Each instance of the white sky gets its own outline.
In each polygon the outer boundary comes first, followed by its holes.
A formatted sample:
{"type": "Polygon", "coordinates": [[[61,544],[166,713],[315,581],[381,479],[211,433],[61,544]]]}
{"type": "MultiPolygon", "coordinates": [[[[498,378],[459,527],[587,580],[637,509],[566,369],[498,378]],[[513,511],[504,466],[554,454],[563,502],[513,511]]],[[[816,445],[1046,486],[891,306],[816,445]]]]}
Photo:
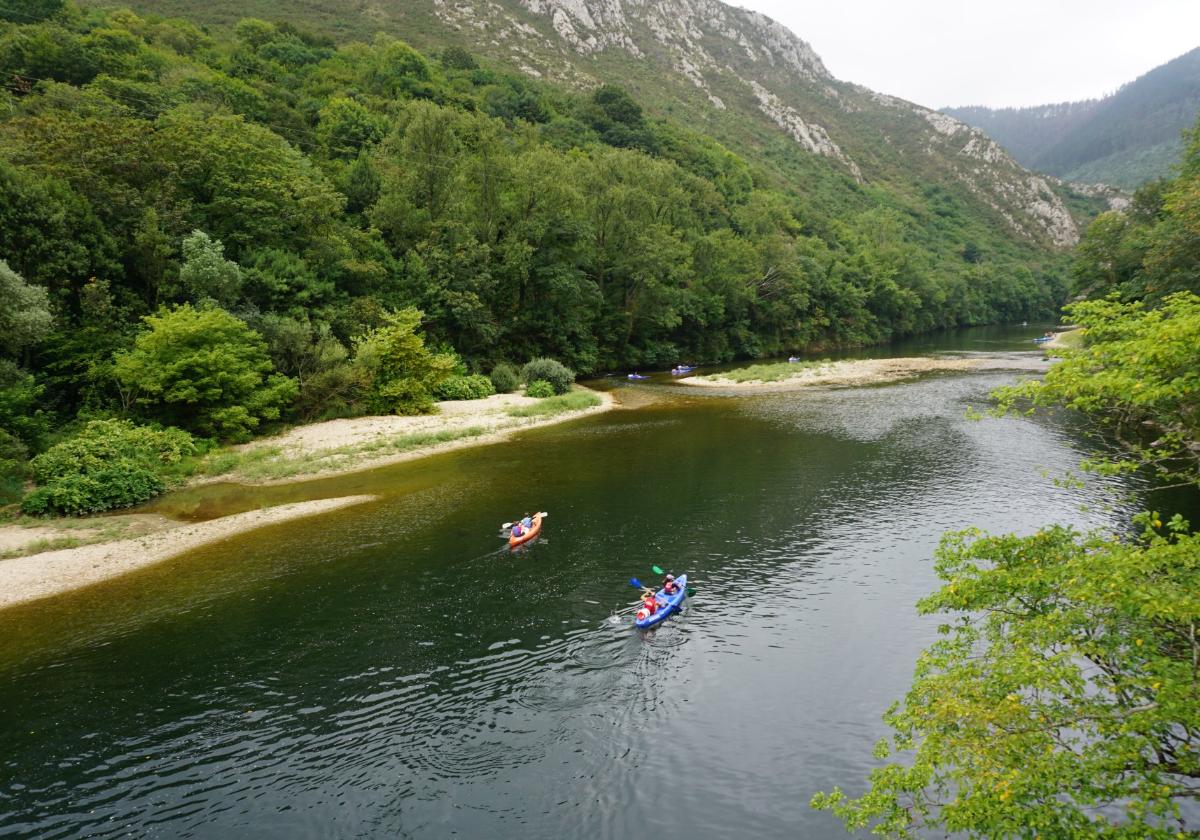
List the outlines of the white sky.
{"type": "Polygon", "coordinates": [[[1200,44],[1200,0],[905,0],[726,0],[761,12],[783,23],[815,49],[835,77],[931,107],[982,105],[997,107],[1034,105],[1099,97],[1200,44]]]}

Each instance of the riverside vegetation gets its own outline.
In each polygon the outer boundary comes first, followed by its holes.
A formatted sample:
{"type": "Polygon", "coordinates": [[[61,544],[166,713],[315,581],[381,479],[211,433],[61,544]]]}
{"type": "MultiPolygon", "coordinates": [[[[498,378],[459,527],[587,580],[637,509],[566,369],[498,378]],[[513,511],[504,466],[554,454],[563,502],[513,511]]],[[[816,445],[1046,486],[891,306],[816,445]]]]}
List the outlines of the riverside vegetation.
{"type": "MultiPolygon", "coordinates": [[[[1196,822],[1200,790],[1200,538],[1180,513],[1147,512],[1137,517],[1131,534],[1086,533],[1050,524],[1031,536],[994,536],[972,531],[945,535],[935,565],[945,586],[919,603],[921,612],[946,615],[941,639],[920,657],[911,691],[886,714],[894,735],[877,746],[877,757],[909,756],[873,771],[867,793],[854,800],[838,790],[814,797],[813,804],[837,813],[851,829],[868,827],[885,836],[914,837],[931,830],[975,837],[1033,837],[1192,838],[1200,836],[1196,822]]],[[[1097,218],[1080,247],[1074,266],[1075,279],[1094,296],[1066,308],[1067,318],[1082,327],[1083,344],[1068,350],[1043,378],[998,390],[996,413],[1068,406],[1114,447],[1114,456],[1082,465],[1096,472],[1149,471],[1167,485],[1200,487],[1200,131],[1200,126],[1188,137],[1179,177],[1141,190],[1130,214],[1097,218]]]]}
{"type": "MultiPolygon", "coordinates": [[[[432,411],[437,398],[477,396],[513,379],[511,364],[545,356],[576,372],[672,363],[682,357],[711,362],[812,348],[864,345],[935,328],[1046,316],[1064,296],[1063,261],[1045,243],[1006,231],[979,207],[940,187],[917,197],[859,183],[826,166],[787,180],[761,156],[748,159],[674,120],[652,118],[619,86],[576,93],[482,66],[460,47],[428,56],[389,36],[343,46],[288,24],[245,19],[225,35],[190,23],[41,1],[0,7],[0,463],[5,501],[19,500],[30,476],[42,483],[27,510],[73,512],[128,504],[159,491],[177,454],[185,462],[220,442],[245,440],[283,424],[357,415],[432,411]],[[191,436],[165,456],[134,447],[96,473],[48,473],[38,454],[65,440],[76,449],[97,438],[87,424],[114,417],[191,436]]],[[[562,377],[538,376],[561,395],[562,377]]]]}

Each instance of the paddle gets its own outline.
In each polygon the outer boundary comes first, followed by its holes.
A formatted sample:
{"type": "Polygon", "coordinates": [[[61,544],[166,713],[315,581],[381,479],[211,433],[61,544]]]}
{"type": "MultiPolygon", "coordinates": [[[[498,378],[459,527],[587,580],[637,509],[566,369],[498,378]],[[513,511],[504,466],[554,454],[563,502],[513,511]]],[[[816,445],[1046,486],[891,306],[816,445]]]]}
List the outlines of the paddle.
{"type": "MultiPolygon", "coordinates": [[[[501,528],[502,530],[506,530],[512,527],[516,523],[512,522],[505,522],[507,523],[502,523],[501,528]]],[[[548,517],[548,512],[539,512],[537,515],[543,518],[548,517]]]]}

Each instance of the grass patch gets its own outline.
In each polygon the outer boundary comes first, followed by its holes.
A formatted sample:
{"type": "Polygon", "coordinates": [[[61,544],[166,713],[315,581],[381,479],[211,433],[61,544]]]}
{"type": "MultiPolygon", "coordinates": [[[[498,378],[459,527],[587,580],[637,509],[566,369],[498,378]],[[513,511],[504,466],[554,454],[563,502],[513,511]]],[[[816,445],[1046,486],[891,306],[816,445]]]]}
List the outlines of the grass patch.
{"type": "Polygon", "coordinates": [[[577,411],[600,405],[602,401],[598,395],[589,391],[580,390],[569,392],[565,394],[542,399],[533,404],[510,408],[507,412],[508,416],[519,417],[540,417],[551,416],[566,412],[577,411]]]}
{"type": "Polygon", "coordinates": [[[1056,343],[1061,347],[1073,349],[1077,349],[1083,346],[1085,335],[1085,330],[1081,328],[1060,333],[1056,338],[1056,343]]]}
{"type": "Polygon", "coordinates": [[[93,542],[100,542],[104,539],[86,540],[75,537],[66,536],[56,538],[40,539],[11,550],[0,552],[0,560],[10,559],[23,556],[27,556],[60,549],[73,548],[93,542]]]}
{"type": "Polygon", "coordinates": [[[248,452],[254,458],[245,458],[226,471],[236,473],[238,477],[253,481],[275,480],[349,467],[369,457],[383,457],[485,434],[489,430],[483,427],[469,427],[403,435],[390,438],[384,437],[360,444],[335,448],[292,457],[283,456],[278,448],[265,448],[248,452]],[[257,455],[264,451],[270,454],[257,455]]]}
{"type": "Polygon", "coordinates": [[[773,382],[789,379],[803,372],[831,364],[831,360],[825,359],[815,361],[787,362],[758,364],[723,372],[706,375],[698,378],[708,380],[731,380],[738,383],[742,383],[754,381],[773,382]]]}

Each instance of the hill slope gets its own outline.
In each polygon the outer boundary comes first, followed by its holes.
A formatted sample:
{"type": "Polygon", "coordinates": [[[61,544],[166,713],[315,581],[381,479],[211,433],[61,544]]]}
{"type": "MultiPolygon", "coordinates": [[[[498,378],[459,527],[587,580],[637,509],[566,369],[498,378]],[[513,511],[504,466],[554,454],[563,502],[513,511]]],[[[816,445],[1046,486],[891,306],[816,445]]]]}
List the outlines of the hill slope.
{"type": "Polygon", "coordinates": [[[993,109],[981,107],[946,108],[942,111],[990,134],[1023,165],[1073,181],[1106,183],[1130,189],[1155,178],[1169,175],[1182,150],[1181,131],[1192,126],[1200,109],[1200,47],[1150,71],[1104,99],[1015,109],[993,109]]]}
{"type": "Polygon", "coordinates": [[[243,17],[286,18],[343,39],[369,39],[377,30],[392,33],[423,49],[434,50],[453,44],[529,75],[586,89],[604,82],[619,82],[654,112],[677,116],[742,153],[767,162],[785,182],[810,175],[814,167],[796,149],[857,185],[914,195],[936,184],[1022,238],[1052,247],[1066,247],[1077,241],[1079,224],[1063,202],[1061,185],[1025,170],[982,132],[928,109],[833,78],[810,46],[780,24],[760,14],[709,0],[645,0],[623,3],[600,0],[450,0],[295,2],[285,8],[268,0],[134,0],[134,8],[227,26],[243,17]]]}

